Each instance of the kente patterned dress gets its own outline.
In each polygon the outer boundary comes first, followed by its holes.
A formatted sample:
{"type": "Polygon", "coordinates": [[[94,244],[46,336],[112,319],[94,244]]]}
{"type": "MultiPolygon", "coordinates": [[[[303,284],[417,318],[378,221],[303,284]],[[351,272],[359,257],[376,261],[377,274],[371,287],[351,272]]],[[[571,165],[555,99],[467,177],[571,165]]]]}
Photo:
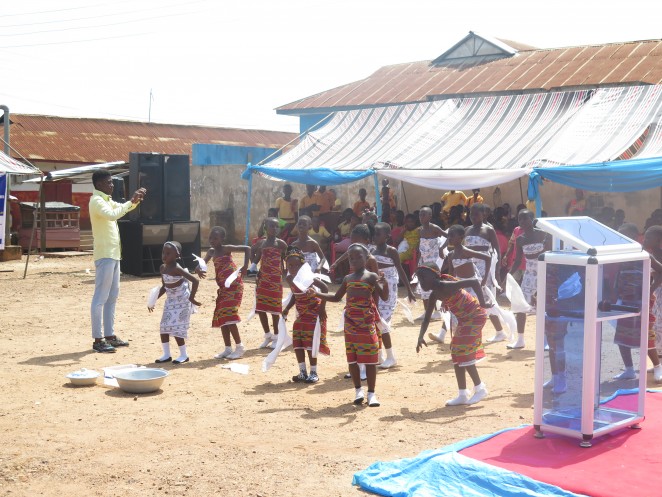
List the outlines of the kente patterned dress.
{"type": "Polygon", "coordinates": [[[282,251],[277,247],[268,247],[262,249],[259,276],[256,287],[256,301],[255,312],[262,312],[272,314],[282,314],[282,308],[283,287],[282,282],[282,251]]]}
{"type": "MultiPolygon", "coordinates": [[[[302,291],[294,285],[291,285],[291,288],[297,313],[297,317],[293,324],[293,349],[297,349],[312,350],[313,337],[317,319],[319,315],[319,310],[322,302],[319,298],[302,291]]],[[[330,355],[330,351],[327,340],[327,321],[320,319],[321,335],[319,352],[324,355],[330,355]]]]}
{"type": "MultiPolygon", "coordinates": [[[[621,263],[621,268],[617,277],[617,288],[618,296],[621,301],[622,305],[630,305],[636,307],[641,307],[641,298],[643,279],[643,273],[642,264],[637,261],[621,263]]],[[[614,337],[614,341],[617,345],[632,348],[640,348],[641,319],[640,315],[634,317],[618,319],[614,337]]],[[[655,293],[650,293],[649,310],[648,342],[647,349],[655,349],[655,326],[656,318],[652,311],[655,306],[655,293]]]]}
{"type": "MultiPolygon", "coordinates": [[[[420,265],[425,264],[434,264],[438,269],[442,269],[439,266],[440,259],[439,250],[442,244],[441,237],[433,238],[425,238],[421,237],[419,243],[420,259],[416,262],[420,265]]],[[[432,292],[430,291],[423,291],[419,284],[417,291],[421,296],[422,299],[427,300],[432,292]]]]}
{"type": "Polygon", "coordinates": [[[166,287],[166,299],[160,326],[160,333],[182,338],[187,338],[190,324],[190,317],[192,310],[192,304],[189,300],[190,294],[190,288],[189,281],[180,276],[175,276],[164,274],[162,276],[164,284],[173,284],[185,280],[179,286],[171,288],[166,287]]]}
{"type": "Polygon", "coordinates": [[[372,296],[372,287],[368,283],[359,281],[350,281],[346,284],[348,289],[366,290],[358,295],[347,296],[344,317],[344,332],[347,360],[349,364],[355,363],[371,365],[379,363],[379,339],[375,322],[376,315],[374,302],[372,296]]]}
{"type": "MultiPolygon", "coordinates": [[[[480,236],[470,235],[465,237],[464,244],[467,248],[484,252],[493,256],[495,255],[491,253],[492,247],[490,241],[480,236]],[[485,246],[486,250],[480,250],[485,246]]],[[[478,278],[481,282],[485,275],[485,271],[491,269],[486,267],[486,261],[476,258],[472,258],[473,261],[478,273],[478,278]]],[[[496,295],[496,289],[495,284],[490,275],[488,277],[485,286],[491,291],[492,295],[496,295]]],[[[491,299],[485,295],[484,296],[485,300],[488,305],[492,303],[491,299]]]]}
{"type": "MultiPolygon", "coordinates": [[[[373,255],[378,264],[385,265],[385,267],[381,267],[380,270],[384,274],[389,290],[389,297],[387,301],[384,301],[379,298],[378,305],[378,313],[385,322],[390,324],[393,313],[397,304],[398,290],[399,274],[390,257],[374,254],[373,255]]],[[[384,330],[385,334],[388,331],[384,330]]]]}
{"type": "MultiPolygon", "coordinates": [[[[487,313],[480,305],[477,299],[463,289],[444,299],[443,304],[448,310],[456,316],[458,323],[453,335],[450,346],[451,356],[453,364],[462,367],[470,366],[485,358],[485,354],[482,343],[482,330],[487,320],[487,313]]],[[[441,275],[442,281],[459,281],[455,277],[448,275],[441,275]]]]}
{"type": "Polygon", "coordinates": [[[535,297],[537,293],[537,277],[538,261],[537,257],[529,258],[527,257],[536,255],[540,253],[544,250],[544,243],[532,243],[521,246],[525,257],[526,267],[520,286],[528,305],[535,306],[535,297]]]}
{"type": "Polygon", "coordinates": [[[240,273],[235,281],[231,284],[229,288],[225,288],[225,281],[237,268],[230,254],[219,257],[214,257],[213,261],[216,273],[216,281],[218,289],[215,309],[212,322],[212,327],[220,327],[238,323],[242,320],[239,316],[239,308],[241,304],[243,293],[243,284],[240,273]]]}

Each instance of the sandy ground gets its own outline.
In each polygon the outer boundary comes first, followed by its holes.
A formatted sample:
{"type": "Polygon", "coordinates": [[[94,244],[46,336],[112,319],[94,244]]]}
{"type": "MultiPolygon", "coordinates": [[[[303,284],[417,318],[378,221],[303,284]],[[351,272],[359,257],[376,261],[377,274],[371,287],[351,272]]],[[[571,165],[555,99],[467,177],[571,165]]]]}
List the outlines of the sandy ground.
{"type": "MultiPolygon", "coordinates": [[[[240,362],[251,366],[246,376],[223,369],[213,355],[222,349],[220,330],[210,329],[216,291],[213,278],[202,281],[198,295],[203,306],[193,318],[188,345],[192,362],[179,366],[165,365],[171,373],[160,392],[136,396],[102,386],[71,387],[64,375],[83,367],[100,371],[102,367],[131,363],[148,365],[161,354],[158,331],[163,301],[159,302],[156,313],[148,314],[145,305],[146,295],[159,279],[122,276],[116,323],[117,334],[131,343],[113,355],[93,353],[88,310],[94,286],[94,266],[91,256],[62,259],[47,258],[31,262],[27,279],[22,279],[24,261],[0,264],[0,351],[0,377],[5,395],[0,410],[0,495],[143,496],[170,494],[264,496],[355,495],[361,492],[351,485],[353,474],[376,461],[407,457],[463,439],[532,421],[535,318],[529,318],[526,334],[528,345],[525,350],[507,351],[504,342],[487,346],[488,357],[478,368],[491,393],[485,401],[471,407],[444,407],[445,400],[454,396],[457,389],[447,346],[431,345],[417,356],[415,349],[418,328],[407,323],[401,313],[394,316],[394,344],[400,366],[378,374],[377,391],[383,406],[375,408],[353,406],[353,385],[343,378],[346,368],[342,333],[336,331],[341,305],[329,304],[331,358],[320,358],[320,382],[315,385],[297,385],[290,380],[297,370],[293,352],[286,351],[267,374],[260,369],[267,350],[256,350],[263,336],[258,319],[239,325],[248,353],[240,362]]],[[[245,284],[243,316],[248,314],[254,294],[254,282],[249,279],[245,284]]],[[[488,322],[483,337],[493,336],[493,329],[488,322]]]]}

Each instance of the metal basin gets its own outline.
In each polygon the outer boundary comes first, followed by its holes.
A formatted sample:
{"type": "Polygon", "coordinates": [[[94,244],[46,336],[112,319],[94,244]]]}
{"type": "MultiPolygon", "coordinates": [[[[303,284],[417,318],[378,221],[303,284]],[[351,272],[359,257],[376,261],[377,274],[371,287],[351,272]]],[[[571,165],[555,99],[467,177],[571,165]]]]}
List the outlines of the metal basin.
{"type": "Polygon", "coordinates": [[[128,393],[149,393],[159,390],[169,372],[159,368],[143,368],[133,370],[117,372],[114,376],[122,390],[128,393]]]}
{"type": "Polygon", "coordinates": [[[88,370],[84,368],[82,369],[71,373],[65,376],[70,380],[72,385],[81,386],[90,386],[96,384],[97,380],[100,375],[98,372],[92,370],[88,370]]]}

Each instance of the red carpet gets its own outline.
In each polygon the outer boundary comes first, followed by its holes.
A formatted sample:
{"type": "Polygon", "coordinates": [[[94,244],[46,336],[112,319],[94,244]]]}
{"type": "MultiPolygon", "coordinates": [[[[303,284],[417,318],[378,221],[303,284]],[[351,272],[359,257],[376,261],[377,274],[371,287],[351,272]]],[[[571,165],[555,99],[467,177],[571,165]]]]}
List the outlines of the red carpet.
{"type": "MultiPolygon", "coordinates": [[[[662,495],[662,473],[659,465],[662,461],[662,393],[646,393],[646,417],[641,430],[626,429],[593,440],[593,446],[587,449],[579,447],[579,440],[547,433],[544,439],[535,439],[533,427],[508,431],[481,443],[462,450],[461,454],[577,493],[597,497],[652,497],[662,495]]],[[[612,403],[619,402],[617,397],[612,403]]]]}

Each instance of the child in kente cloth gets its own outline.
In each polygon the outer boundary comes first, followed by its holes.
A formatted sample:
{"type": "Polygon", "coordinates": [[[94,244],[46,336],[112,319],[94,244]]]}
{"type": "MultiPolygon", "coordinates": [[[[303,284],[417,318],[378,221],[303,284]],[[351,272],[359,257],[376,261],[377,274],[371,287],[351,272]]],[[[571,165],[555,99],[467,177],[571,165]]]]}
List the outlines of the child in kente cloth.
{"type": "Polygon", "coordinates": [[[376,314],[374,310],[373,292],[377,292],[378,296],[383,300],[388,300],[389,294],[389,289],[384,277],[366,270],[366,261],[369,254],[367,249],[363,245],[353,244],[348,249],[350,265],[354,272],[345,277],[338,291],[334,294],[309,291],[324,300],[338,302],[347,294],[344,318],[344,331],[347,360],[355,390],[354,404],[362,404],[365,398],[361,383],[359,364],[365,364],[368,384],[368,406],[375,407],[380,405],[375,393],[376,373],[376,367],[379,361],[379,341],[376,325],[376,314]]]}
{"type": "MultiPolygon", "coordinates": [[[[305,263],[304,255],[298,247],[289,246],[286,254],[287,280],[292,291],[292,298],[283,311],[283,318],[285,318],[292,307],[296,305],[296,312],[297,316],[293,324],[293,347],[299,368],[299,373],[291,378],[293,382],[317,383],[319,379],[317,369],[317,357],[312,356],[313,337],[318,318],[321,330],[319,352],[324,355],[330,355],[326,337],[326,325],[327,321],[324,301],[312,294],[298,288],[294,282],[294,278],[305,263]],[[305,358],[307,352],[310,364],[310,374],[307,373],[305,358]]],[[[328,286],[322,281],[315,277],[313,285],[323,292],[328,292],[328,286]]]]}
{"type": "Polygon", "coordinates": [[[282,311],[282,304],[283,288],[282,281],[284,256],[287,249],[287,244],[276,237],[278,230],[278,219],[269,217],[265,222],[266,238],[256,245],[254,261],[260,263],[260,269],[257,276],[256,287],[256,301],[255,312],[259,317],[264,333],[264,340],[259,348],[269,347],[270,343],[275,345],[278,328],[279,317],[282,311]],[[272,314],[273,333],[271,333],[267,314],[272,314]]]}
{"type": "Polygon", "coordinates": [[[306,262],[308,262],[313,272],[320,272],[321,269],[326,261],[324,254],[319,245],[314,239],[309,236],[309,232],[312,227],[312,221],[310,217],[305,215],[301,215],[297,223],[298,237],[291,245],[301,249],[304,255],[306,262]]]}
{"type": "MultiPolygon", "coordinates": [[[[158,296],[167,295],[160,326],[160,333],[163,355],[154,362],[159,363],[172,362],[177,365],[189,361],[185,342],[190,324],[190,316],[192,309],[192,305],[201,305],[194,299],[200,281],[192,275],[177,262],[181,256],[181,245],[177,242],[169,241],[164,244],[162,251],[162,264],[160,268],[162,283],[158,296]],[[170,352],[170,336],[174,336],[180,352],[179,357],[173,361],[170,352]]],[[[154,307],[150,307],[149,312],[153,311],[154,307]]]]}
{"type": "Polygon", "coordinates": [[[480,282],[475,278],[461,280],[449,275],[441,275],[435,266],[419,266],[416,272],[420,284],[424,290],[430,291],[430,304],[427,309],[420,331],[416,348],[417,354],[423,346],[427,346],[424,338],[436,300],[440,300],[447,309],[456,316],[458,323],[450,344],[451,354],[459,391],[458,396],[446,402],[447,406],[475,404],[487,396],[488,391],[485,385],[481,380],[477,370],[476,364],[485,357],[482,342],[482,330],[487,320],[487,314],[484,308],[488,307],[483,297],[480,282]],[[467,371],[474,385],[473,393],[467,389],[466,378],[467,371]],[[477,298],[472,296],[465,288],[472,288],[477,298]]]}
{"type": "MultiPolygon", "coordinates": [[[[211,326],[215,328],[221,327],[225,349],[213,357],[217,359],[238,359],[242,357],[245,351],[237,325],[241,320],[239,316],[239,308],[241,304],[243,293],[242,275],[245,275],[250,255],[250,247],[242,245],[224,245],[226,233],[224,228],[216,226],[211,229],[209,237],[210,248],[204,258],[205,262],[212,260],[215,268],[218,289],[215,309],[211,326]],[[232,252],[244,252],[244,264],[236,279],[226,289],[225,284],[228,277],[238,270],[232,258],[232,252]],[[231,338],[235,340],[235,349],[233,352],[231,338]]],[[[197,272],[202,278],[205,273],[197,272]]]]}
{"type": "MultiPolygon", "coordinates": [[[[476,251],[466,248],[463,244],[465,233],[465,228],[460,225],[453,225],[448,230],[448,243],[454,247],[445,260],[441,272],[447,272],[460,280],[464,280],[472,278],[478,278],[479,274],[474,263],[474,259],[479,259],[484,261],[489,265],[491,261],[491,254],[476,251]]],[[[428,338],[443,344],[447,330],[443,326],[439,334],[428,333],[428,338]]],[[[484,274],[480,282],[481,287],[484,286],[488,273],[484,274]]],[[[475,297],[471,288],[466,290],[475,297]]]]}
{"type": "MultiPolygon", "coordinates": [[[[397,249],[387,244],[391,231],[390,225],[386,223],[376,223],[375,228],[375,234],[373,240],[375,247],[370,251],[378,264],[379,271],[383,273],[389,288],[389,298],[386,300],[378,299],[378,310],[381,317],[389,326],[397,303],[398,291],[398,282],[403,281],[410,301],[415,302],[415,297],[410,286],[409,281],[402,267],[397,249]]],[[[387,369],[396,366],[397,362],[393,350],[390,329],[382,330],[382,340],[386,354],[386,359],[380,363],[380,368],[387,369]]]]}

